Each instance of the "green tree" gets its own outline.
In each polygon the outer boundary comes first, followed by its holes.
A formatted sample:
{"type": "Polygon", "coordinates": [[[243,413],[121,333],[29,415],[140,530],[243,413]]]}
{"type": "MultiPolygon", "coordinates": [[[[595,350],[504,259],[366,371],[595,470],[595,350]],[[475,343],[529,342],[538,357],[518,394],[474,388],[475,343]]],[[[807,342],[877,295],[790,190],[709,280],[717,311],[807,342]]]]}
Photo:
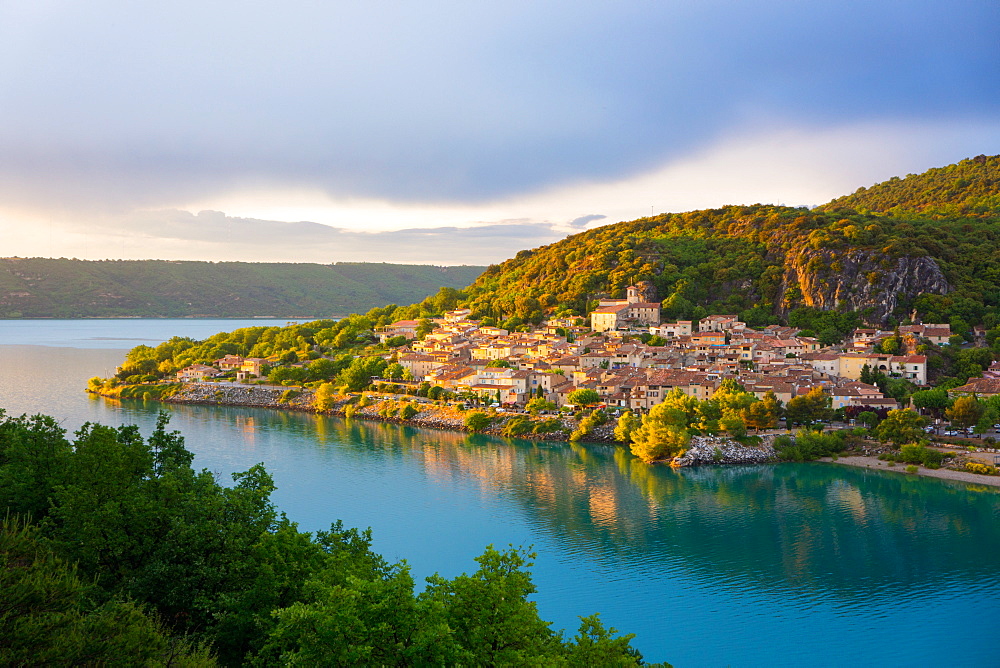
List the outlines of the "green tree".
{"type": "Polygon", "coordinates": [[[542,411],[548,411],[553,410],[557,407],[553,402],[549,402],[543,398],[536,397],[530,400],[529,400],[525,407],[526,409],[531,415],[536,416],[542,411]]]}
{"type": "Polygon", "coordinates": [[[926,419],[911,410],[891,410],[885,419],[876,428],[875,435],[881,442],[891,442],[898,446],[904,443],[917,441],[925,436],[922,430],[926,423],[926,419]]]}
{"type": "Polygon", "coordinates": [[[616,425],[614,435],[617,440],[623,443],[630,443],[632,434],[641,424],[641,419],[630,411],[626,411],[619,418],[616,425]]]}
{"type": "Polygon", "coordinates": [[[335,406],[337,394],[336,387],[331,383],[324,383],[316,389],[314,403],[316,410],[323,412],[329,411],[335,406]]]}
{"type": "Polygon", "coordinates": [[[22,514],[37,521],[48,514],[51,498],[57,487],[65,482],[72,454],[72,446],[64,437],[65,432],[52,417],[39,415],[5,419],[4,412],[0,408],[0,508],[8,512],[22,514]]]}
{"type": "Polygon", "coordinates": [[[643,416],[642,425],[631,433],[632,443],[630,447],[631,452],[645,462],[650,463],[679,455],[686,447],[691,439],[687,431],[677,426],[667,424],[647,416],[643,416]]]}
{"type": "Polygon", "coordinates": [[[938,417],[942,416],[944,411],[948,408],[951,403],[946,389],[936,388],[935,389],[919,390],[913,393],[910,398],[914,408],[928,410],[938,417]]]}
{"type": "Polygon", "coordinates": [[[746,425],[757,430],[770,429],[774,428],[777,424],[781,410],[780,404],[773,392],[769,390],[761,400],[750,404],[746,411],[746,425]]]}
{"type": "Polygon", "coordinates": [[[134,604],[114,599],[96,604],[97,587],[80,578],[75,569],[53,553],[42,539],[40,530],[9,514],[0,521],[0,633],[0,664],[13,666],[42,665],[115,665],[127,657],[129,662],[139,665],[213,666],[215,662],[205,647],[173,637],[156,621],[134,604]]]}
{"type": "Polygon", "coordinates": [[[369,386],[373,377],[382,377],[387,365],[386,361],[380,357],[356,357],[338,376],[338,383],[350,391],[357,392],[369,386]]]}
{"type": "Polygon", "coordinates": [[[588,388],[582,388],[570,392],[567,398],[568,403],[579,406],[591,406],[600,403],[600,397],[596,390],[588,388]]]}
{"type": "Polygon", "coordinates": [[[429,333],[439,326],[427,318],[423,318],[418,321],[418,325],[416,331],[417,338],[422,341],[429,333]]]}
{"type": "Polygon", "coordinates": [[[822,386],[816,386],[806,394],[791,398],[785,408],[785,416],[789,424],[798,423],[809,426],[818,421],[831,420],[833,413],[831,406],[831,399],[822,386]]]}
{"type": "Polygon", "coordinates": [[[467,429],[474,432],[481,432],[488,428],[492,421],[492,420],[488,414],[481,412],[470,412],[465,417],[464,424],[467,429]]]}
{"type": "Polygon", "coordinates": [[[872,429],[878,422],[878,414],[872,411],[863,411],[857,415],[857,421],[869,429],[872,429]]]}
{"type": "Polygon", "coordinates": [[[563,650],[559,637],[539,618],[535,603],[527,598],[536,591],[528,570],[535,555],[512,548],[502,552],[488,546],[485,553],[476,559],[481,568],[471,575],[463,574],[449,581],[436,575],[429,578],[427,590],[420,596],[420,600],[441,610],[443,621],[455,634],[462,646],[458,663],[470,665],[541,665],[557,661],[563,650]]]}
{"type": "MultiPolygon", "coordinates": [[[[581,624],[578,632],[572,642],[567,643],[568,652],[566,658],[569,666],[580,667],[591,667],[598,666],[610,668],[644,665],[640,654],[630,644],[635,634],[616,636],[618,632],[615,628],[605,628],[597,614],[587,617],[581,617],[581,624]]],[[[669,664],[659,664],[668,668],[669,664]]]]}
{"type": "Polygon", "coordinates": [[[331,380],[344,366],[335,360],[325,358],[321,358],[312,361],[308,365],[308,378],[311,380],[331,380]]]}

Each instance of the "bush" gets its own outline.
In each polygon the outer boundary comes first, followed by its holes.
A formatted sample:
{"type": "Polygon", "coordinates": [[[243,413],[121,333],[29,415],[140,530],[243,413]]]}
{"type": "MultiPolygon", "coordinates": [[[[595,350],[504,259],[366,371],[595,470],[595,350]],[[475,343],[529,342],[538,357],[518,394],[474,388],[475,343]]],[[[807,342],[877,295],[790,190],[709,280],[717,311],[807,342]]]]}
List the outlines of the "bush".
{"type": "Polygon", "coordinates": [[[350,418],[354,416],[358,409],[358,406],[354,404],[348,404],[344,409],[344,415],[346,418],[350,418]]]}
{"type": "Polygon", "coordinates": [[[405,420],[411,418],[416,415],[419,411],[415,405],[411,403],[405,403],[398,409],[397,414],[398,417],[405,420]]]}
{"type": "Polygon", "coordinates": [[[965,469],[970,472],[985,475],[995,476],[1000,474],[1000,470],[995,466],[985,464],[978,462],[970,462],[965,463],[965,469]]]}
{"type": "Polygon", "coordinates": [[[578,427],[571,433],[570,438],[571,441],[577,441],[592,433],[597,424],[595,419],[591,416],[587,416],[581,420],[578,427]]]}
{"type": "Polygon", "coordinates": [[[534,425],[533,432],[537,434],[550,433],[562,430],[563,428],[561,421],[557,419],[553,418],[538,422],[534,425]]]}
{"type": "Polygon", "coordinates": [[[471,431],[476,432],[480,432],[489,427],[492,422],[492,418],[485,413],[476,411],[478,412],[472,412],[466,415],[464,422],[465,427],[471,431]]]}
{"type": "Polygon", "coordinates": [[[533,425],[528,417],[523,415],[510,418],[504,426],[502,430],[502,435],[506,437],[514,437],[529,433],[533,430],[533,425]]]}
{"type": "Polygon", "coordinates": [[[919,444],[908,444],[901,447],[899,453],[892,458],[908,464],[922,464],[929,468],[938,468],[943,460],[944,454],[936,450],[931,449],[919,444]]]}
{"type": "Polygon", "coordinates": [[[775,437],[774,448],[779,458],[786,461],[810,461],[840,452],[845,448],[845,435],[841,431],[825,432],[820,432],[809,430],[800,430],[795,436],[794,441],[786,435],[775,437]]]}
{"type": "MultiPolygon", "coordinates": [[[[300,391],[293,389],[288,389],[283,392],[279,399],[279,403],[287,403],[296,397],[300,395],[300,391]]],[[[217,390],[217,394],[221,394],[217,390]]]]}
{"type": "Polygon", "coordinates": [[[912,464],[907,466],[906,467],[905,471],[910,474],[915,474],[918,470],[918,466],[912,464]]]}

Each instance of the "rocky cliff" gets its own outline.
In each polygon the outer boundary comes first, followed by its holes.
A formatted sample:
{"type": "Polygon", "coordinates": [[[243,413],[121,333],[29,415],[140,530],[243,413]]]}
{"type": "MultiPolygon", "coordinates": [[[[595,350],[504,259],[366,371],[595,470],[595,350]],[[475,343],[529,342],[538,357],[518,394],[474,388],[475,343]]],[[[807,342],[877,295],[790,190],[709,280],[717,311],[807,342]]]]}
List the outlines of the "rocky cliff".
{"type": "Polygon", "coordinates": [[[893,259],[873,250],[856,250],[844,252],[808,249],[786,261],[781,294],[780,310],[783,316],[793,308],[803,305],[826,310],[841,308],[858,311],[870,310],[869,322],[885,323],[902,300],[911,299],[923,293],[946,295],[951,292],[952,288],[937,262],[930,256],[904,256],[893,259]]]}

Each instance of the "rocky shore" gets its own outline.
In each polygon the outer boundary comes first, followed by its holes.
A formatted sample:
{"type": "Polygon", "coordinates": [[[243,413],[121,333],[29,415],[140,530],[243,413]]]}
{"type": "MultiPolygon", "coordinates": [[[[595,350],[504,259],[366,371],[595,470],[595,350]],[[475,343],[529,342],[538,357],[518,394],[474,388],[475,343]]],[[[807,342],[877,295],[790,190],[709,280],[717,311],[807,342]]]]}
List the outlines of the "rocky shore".
{"type": "MultiPolygon", "coordinates": [[[[315,392],[311,389],[288,388],[200,383],[183,384],[176,393],[163,400],[169,403],[251,407],[301,411],[341,417],[350,416],[356,418],[404,424],[418,427],[460,431],[468,431],[464,424],[465,414],[452,407],[405,395],[386,400],[367,395],[368,405],[361,406],[356,395],[339,396],[329,410],[320,411],[315,408],[315,392]],[[398,404],[411,403],[419,412],[408,418],[385,414],[386,404],[398,404]]],[[[574,426],[572,419],[566,418],[562,420],[564,431],[539,434],[525,434],[517,437],[526,439],[567,441],[574,426]]],[[[613,425],[603,425],[587,438],[587,442],[613,442],[613,425]]],[[[500,436],[508,415],[498,413],[496,422],[481,433],[500,436]]]]}
{"type": "Polygon", "coordinates": [[[727,465],[776,463],[778,459],[773,447],[773,436],[764,436],[762,444],[758,446],[746,445],[727,438],[715,437],[692,437],[690,444],[685,454],[672,460],[671,465],[677,467],[685,467],[722,464],[727,465]]]}

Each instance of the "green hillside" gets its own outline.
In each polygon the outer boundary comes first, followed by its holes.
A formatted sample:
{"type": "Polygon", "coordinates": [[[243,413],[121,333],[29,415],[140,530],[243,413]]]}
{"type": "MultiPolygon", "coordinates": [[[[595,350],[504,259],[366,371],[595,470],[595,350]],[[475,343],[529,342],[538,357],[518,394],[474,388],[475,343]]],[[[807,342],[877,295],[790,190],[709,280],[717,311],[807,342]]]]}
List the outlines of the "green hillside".
{"type": "Polygon", "coordinates": [[[813,210],[766,205],[738,206],[644,218],[593,229],[544,247],[520,252],[515,258],[489,268],[467,291],[467,302],[477,314],[498,318],[537,319],[542,313],[587,313],[601,296],[623,297],[625,286],[644,279],[655,284],[667,317],[691,318],[713,313],[738,313],[751,324],[765,324],[825,311],[849,311],[874,324],[890,324],[907,318],[914,309],[926,322],[960,320],[956,325],[997,324],[1000,304],[1000,157],[980,157],[877,185],[813,210]]]}
{"type": "Polygon", "coordinates": [[[413,304],[443,287],[464,287],[480,274],[484,267],[466,266],[447,267],[367,263],[338,263],[333,265],[278,263],[139,261],[92,261],[33,258],[0,258],[0,317],[54,317],[58,318],[138,316],[145,317],[249,317],[261,315],[278,317],[335,316],[366,310],[389,303],[413,304]]]}
{"type": "Polygon", "coordinates": [[[930,215],[992,217],[1000,216],[1000,156],[989,156],[981,155],[946,167],[931,169],[919,176],[911,175],[905,178],[895,177],[867,188],[859,188],[854,194],[836,199],[821,208],[828,210],[846,208],[862,211],[901,214],[916,212],[930,215]]]}

